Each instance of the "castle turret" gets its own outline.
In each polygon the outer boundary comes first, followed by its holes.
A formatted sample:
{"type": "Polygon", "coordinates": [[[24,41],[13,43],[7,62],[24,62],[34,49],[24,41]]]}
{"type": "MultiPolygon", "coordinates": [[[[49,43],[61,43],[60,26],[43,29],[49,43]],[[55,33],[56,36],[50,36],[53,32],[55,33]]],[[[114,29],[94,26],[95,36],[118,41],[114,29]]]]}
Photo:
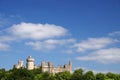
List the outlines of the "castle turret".
{"type": "Polygon", "coordinates": [[[69,70],[71,74],[72,72],[72,61],[69,61],[69,70]]]}
{"type": "Polygon", "coordinates": [[[24,67],[23,62],[22,60],[19,60],[18,63],[20,67],[24,67]]]}
{"type": "Polygon", "coordinates": [[[34,58],[31,57],[31,56],[27,56],[29,57],[25,60],[27,61],[26,67],[29,71],[30,70],[34,69],[34,58]]]}
{"type": "MultiPolygon", "coordinates": [[[[41,68],[43,72],[53,73],[53,74],[61,72],[68,71],[71,73],[72,73],[72,63],[70,60],[68,64],[66,64],[63,66],[54,67],[53,63],[49,62],[46,62],[42,61],[41,66],[35,66],[34,63],[34,58],[30,57],[32,56],[27,56],[29,57],[25,60],[27,61],[26,66],[27,71],[28,70],[32,70],[40,67],[41,68]]],[[[18,68],[24,68],[23,61],[19,60],[17,65],[16,63],[14,66],[14,68],[20,69],[18,68]]]]}
{"type": "Polygon", "coordinates": [[[48,62],[49,73],[52,73],[53,71],[53,63],[52,62],[48,62]]]}
{"type": "Polygon", "coordinates": [[[16,64],[15,63],[14,68],[20,69],[18,68],[24,68],[23,62],[24,61],[20,60],[19,59],[18,64],[16,64]]]}

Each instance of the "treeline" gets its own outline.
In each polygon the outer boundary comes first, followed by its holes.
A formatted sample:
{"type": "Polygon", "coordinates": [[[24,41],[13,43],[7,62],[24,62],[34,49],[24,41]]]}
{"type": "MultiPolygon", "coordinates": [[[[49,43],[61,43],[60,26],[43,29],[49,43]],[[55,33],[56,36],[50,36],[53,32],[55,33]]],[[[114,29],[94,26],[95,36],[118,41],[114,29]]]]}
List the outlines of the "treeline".
{"type": "Polygon", "coordinates": [[[23,69],[12,69],[8,71],[7,71],[4,69],[0,69],[0,80],[120,80],[120,74],[110,73],[112,72],[105,73],[107,74],[99,73],[95,74],[91,71],[84,72],[82,69],[79,69],[75,70],[71,75],[70,72],[62,72],[55,74],[51,74],[44,72],[42,72],[41,68],[38,69],[31,70],[23,69]]]}

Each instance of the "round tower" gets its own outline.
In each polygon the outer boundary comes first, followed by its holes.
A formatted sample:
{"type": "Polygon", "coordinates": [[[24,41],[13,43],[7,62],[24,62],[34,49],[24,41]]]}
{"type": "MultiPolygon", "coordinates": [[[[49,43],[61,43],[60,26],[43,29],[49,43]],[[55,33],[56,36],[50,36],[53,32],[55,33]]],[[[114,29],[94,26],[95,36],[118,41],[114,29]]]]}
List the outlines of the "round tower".
{"type": "Polygon", "coordinates": [[[34,58],[31,57],[31,56],[27,56],[29,57],[25,60],[27,61],[26,68],[29,70],[33,70],[34,68],[34,58]]]}

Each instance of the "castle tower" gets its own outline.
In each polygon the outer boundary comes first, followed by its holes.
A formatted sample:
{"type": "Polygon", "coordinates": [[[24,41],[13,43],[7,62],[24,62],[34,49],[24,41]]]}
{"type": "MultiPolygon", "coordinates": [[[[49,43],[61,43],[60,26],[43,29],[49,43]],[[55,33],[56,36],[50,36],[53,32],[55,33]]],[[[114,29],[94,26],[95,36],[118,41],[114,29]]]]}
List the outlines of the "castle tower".
{"type": "Polygon", "coordinates": [[[29,57],[25,60],[27,61],[26,66],[27,69],[30,70],[34,69],[34,58],[31,57],[31,56],[27,56],[29,57]]]}
{"type": "Polygon", "coordinates": [[[20,60],[19,59],[18,64],[20,67],[24,67],[23,62],[24,61],[20,60]]]}
{"type": "Polygon", "coordinates": [[[53,72],[53,66],[52,62],[48,62],[48,68],[49,68],[48,72],[51,73],[53,72]]]}
{"type": "Polygon", "coordinates": [[[69,61],[69,70],[71,74],[72,72],[72,61],[69,61]]]}
{"type": "Polygon", "coordinates": [[[16,63],[13,67],[19,69],[20,68],[24,68],[23,61],[21,60],[19,60],[17,65],[16,63]]]}
{"type": "Polygon", "coordinates": [[[49,71],[49,67],[47,62],[43,61],[42,61],[41,65],[43,73],[44,72],[48,72],[49,71]]]}

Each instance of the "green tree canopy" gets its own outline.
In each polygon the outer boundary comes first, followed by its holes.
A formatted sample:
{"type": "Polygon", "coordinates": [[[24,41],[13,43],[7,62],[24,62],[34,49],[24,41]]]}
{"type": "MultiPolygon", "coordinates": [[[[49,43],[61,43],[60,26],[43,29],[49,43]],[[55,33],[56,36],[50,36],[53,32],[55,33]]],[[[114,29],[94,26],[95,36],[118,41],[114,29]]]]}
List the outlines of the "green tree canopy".
{"type": "Polygon", "coordinates": [[[70,80],[71,76],[70,72],[66,71],[65,72],[61,72],[56,74],[55,76],[56,80],[70,80]]]}
{"type": "Polygon", "coordinates": [[[42,72],[41,68],[36,69],[32,70],[28,70],[24,68],[18,69],[15,68],[7,71],[4,69],[0,69],[0,80],[120,80],[120,74],[117,74],[109,72],[105,74],[101,73],[97,73],[95,76],[94,73],[91,71],[84,72],[82,71],[84,70],[80,69],[75,70],[71,75],[71,73],[67,71],[54,74],[51,74],[46,72],[42,72]]]}
{"type": "Polygon", "coordinates": [[[82,80],[83,76],[83,70],[82,69],[79,69],[75,70],[71,77],[72,80],[82,80]]]}
{"type": "Polygon", "coordinates": [[[92,71],[90,71],[86,72],[83,76],[83,79],[86,80],[95,80],[95,77],[92,71]]]}
{"type": "Polygon", "coordinates": [[[97,73],[96,76],[96,80],[105,80],[105,75],[102,73],[97,73]]]}

